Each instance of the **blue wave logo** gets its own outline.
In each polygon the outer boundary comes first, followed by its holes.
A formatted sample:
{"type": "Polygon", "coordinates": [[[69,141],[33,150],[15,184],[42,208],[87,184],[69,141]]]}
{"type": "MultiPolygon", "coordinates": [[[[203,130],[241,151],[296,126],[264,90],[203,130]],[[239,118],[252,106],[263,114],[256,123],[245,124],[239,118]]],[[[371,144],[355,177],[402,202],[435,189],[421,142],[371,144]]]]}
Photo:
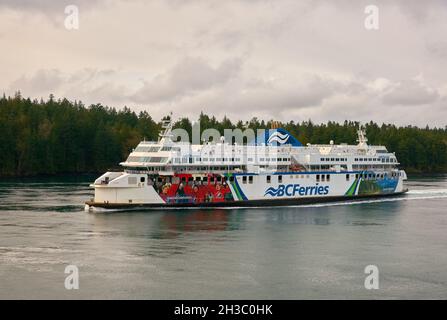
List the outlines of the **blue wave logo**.
{"type": "Polygon", "coordinates": [[[264,196],[268,195],[273,196],[273,197],[278,195],[280,188],[274,189],[276,188],[270,187],[266,190],[266,191],[264,195],[264,196]]]}
{"type": "Polygon", "coordinates": [[[277,142],[278,144],[282,144],[286,143],[290,136],[289,134],[281,134],[280,132],[276,131],[269,137],[269,138],[267,142],[270,143],[277,142]]]}

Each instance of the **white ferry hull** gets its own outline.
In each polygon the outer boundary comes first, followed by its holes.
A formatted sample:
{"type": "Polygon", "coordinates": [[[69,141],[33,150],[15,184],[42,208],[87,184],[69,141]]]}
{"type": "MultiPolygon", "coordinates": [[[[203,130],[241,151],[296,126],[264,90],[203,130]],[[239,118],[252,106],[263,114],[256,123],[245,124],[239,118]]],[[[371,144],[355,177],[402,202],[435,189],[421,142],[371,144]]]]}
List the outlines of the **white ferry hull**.
{"type": "Polygon", "coordinates": [[[365,171],[351,172],[304,172],[249,174],[211,174],[203,181],[196,183],[197,175],[182,174],[166,177],[152,185],[147,183],[147,175],[141,174],[120,173],[117,177],[115,173],[106,173],[102,178],[108,175],[114,179],[105,184],[94,184],[95,190],[95,198],[85,203],[89,206],[111,209],[148,208],[228,207],[284,206],[347,200],[398,195],[405,192],[403,182],[406,178],[405,172],[400,170],[392,173],[378,173],[365,171]]]}

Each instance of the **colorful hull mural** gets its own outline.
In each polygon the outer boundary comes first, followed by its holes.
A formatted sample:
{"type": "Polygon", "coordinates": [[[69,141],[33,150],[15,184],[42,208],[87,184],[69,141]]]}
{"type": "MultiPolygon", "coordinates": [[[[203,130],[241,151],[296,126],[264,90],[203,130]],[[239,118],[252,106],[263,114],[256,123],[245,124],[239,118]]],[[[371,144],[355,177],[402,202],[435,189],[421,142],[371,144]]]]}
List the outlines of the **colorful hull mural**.
{"type": "Polygon", "coordinates": [[[205,176],[201,175],[183,174],[179,174],[172,177],[166,177],[160,178],[155,182],[154,187],[162,199],[168,204],[179,203],[187,203],[196,204],[212,202],[210,203],[229,201],[234,201],[229,185],[228,185],[226,177],[216,174],[210,174],[205,176]]]}
{"type": "Polygon", "coordinates": [[[375,174],[370,172],[363,172],[358,179],[357,177],[345,194],[346,196],[363,195],[386,194],[395,192],[398,185],[399,179],[396,177],[390,177],[386,176],[375,179],[370,179],[366,178],[371,174],[375,174]]]}

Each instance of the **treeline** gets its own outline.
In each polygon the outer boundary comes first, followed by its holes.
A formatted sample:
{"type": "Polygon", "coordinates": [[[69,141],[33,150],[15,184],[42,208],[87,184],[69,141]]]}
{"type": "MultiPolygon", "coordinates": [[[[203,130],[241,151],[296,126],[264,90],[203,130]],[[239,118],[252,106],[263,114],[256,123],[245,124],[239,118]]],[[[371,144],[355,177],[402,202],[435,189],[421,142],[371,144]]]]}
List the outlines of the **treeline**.
{"type": "MultiPolygon", "coordinates": [[[[13,97],[3,96],[0,100],[0,176],[23,176],[48,174],[101,172],[118,165],[142,139],[156,140],[162,124],[156,121],[145,111],[137,114],[126,107],[122,111],[97,104],[86,107],[79,101],[71,102],[66,99],[57,100],[51,95],[47,101],[26,99],[18,93],[13,97]]],[[[447,172],[447,128],[420,128],[412,126],[402,127],[386,124],[381,125],[371,122],[365,125],[369,143],[385,145],[390,150],[395,152],[403,167],[409,171],[424,172],[447,172]]],[[[303,143],[328,143],[331,139],[338,143],[356,143],[358,122],[346,121],[341,124],[333,122],[322,124],[315,124],[310,121],[297,122],[291,121],[280,125],[298,138],[303,143]]],[[[225,116],[221,121],[202,113],[199,117],[201,129],[214,128],[223,133],[223,129],[230,128],[270,128],[273,123],[255,118],[248,122],[233,122],[225,116]]],[[[175,123],[175,127],[191,131],[191,121],[185,117],[175,123]]]]}

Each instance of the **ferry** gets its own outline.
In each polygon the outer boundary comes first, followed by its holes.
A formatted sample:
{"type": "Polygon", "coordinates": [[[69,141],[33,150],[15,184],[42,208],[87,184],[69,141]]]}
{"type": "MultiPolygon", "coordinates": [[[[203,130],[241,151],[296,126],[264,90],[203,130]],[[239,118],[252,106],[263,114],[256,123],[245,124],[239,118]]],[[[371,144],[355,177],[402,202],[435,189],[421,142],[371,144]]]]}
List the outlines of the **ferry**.
{"type": "Polygon", "coordinates": [[[158,141],[141,141],[124,162],[120,163],[122,170],[105,172],[90,185],[94,190],[94,198],[86,202],[86,209],[116,209],[147,208],[153,209],[168,208],[193,208],[290,206],[314,203],[353,200],[368,198],[397,196],[406,192],[404,182],[407,178],[405,171],[400,169],[397,157],[384,146],[369,145],[364,128],[359,127],[357,145],[336,144],[332,141],[327,144],[311,144],[303,145],[289,132],[277,125],[256,136],[253,141],[243,144],[225,142],[224,137],[215,142],[200,143],[180,142],[174,140],[172,132],[173,126],[172,117],[165,117],[162,123],[163,130],[159,135],[158,141]]]}

